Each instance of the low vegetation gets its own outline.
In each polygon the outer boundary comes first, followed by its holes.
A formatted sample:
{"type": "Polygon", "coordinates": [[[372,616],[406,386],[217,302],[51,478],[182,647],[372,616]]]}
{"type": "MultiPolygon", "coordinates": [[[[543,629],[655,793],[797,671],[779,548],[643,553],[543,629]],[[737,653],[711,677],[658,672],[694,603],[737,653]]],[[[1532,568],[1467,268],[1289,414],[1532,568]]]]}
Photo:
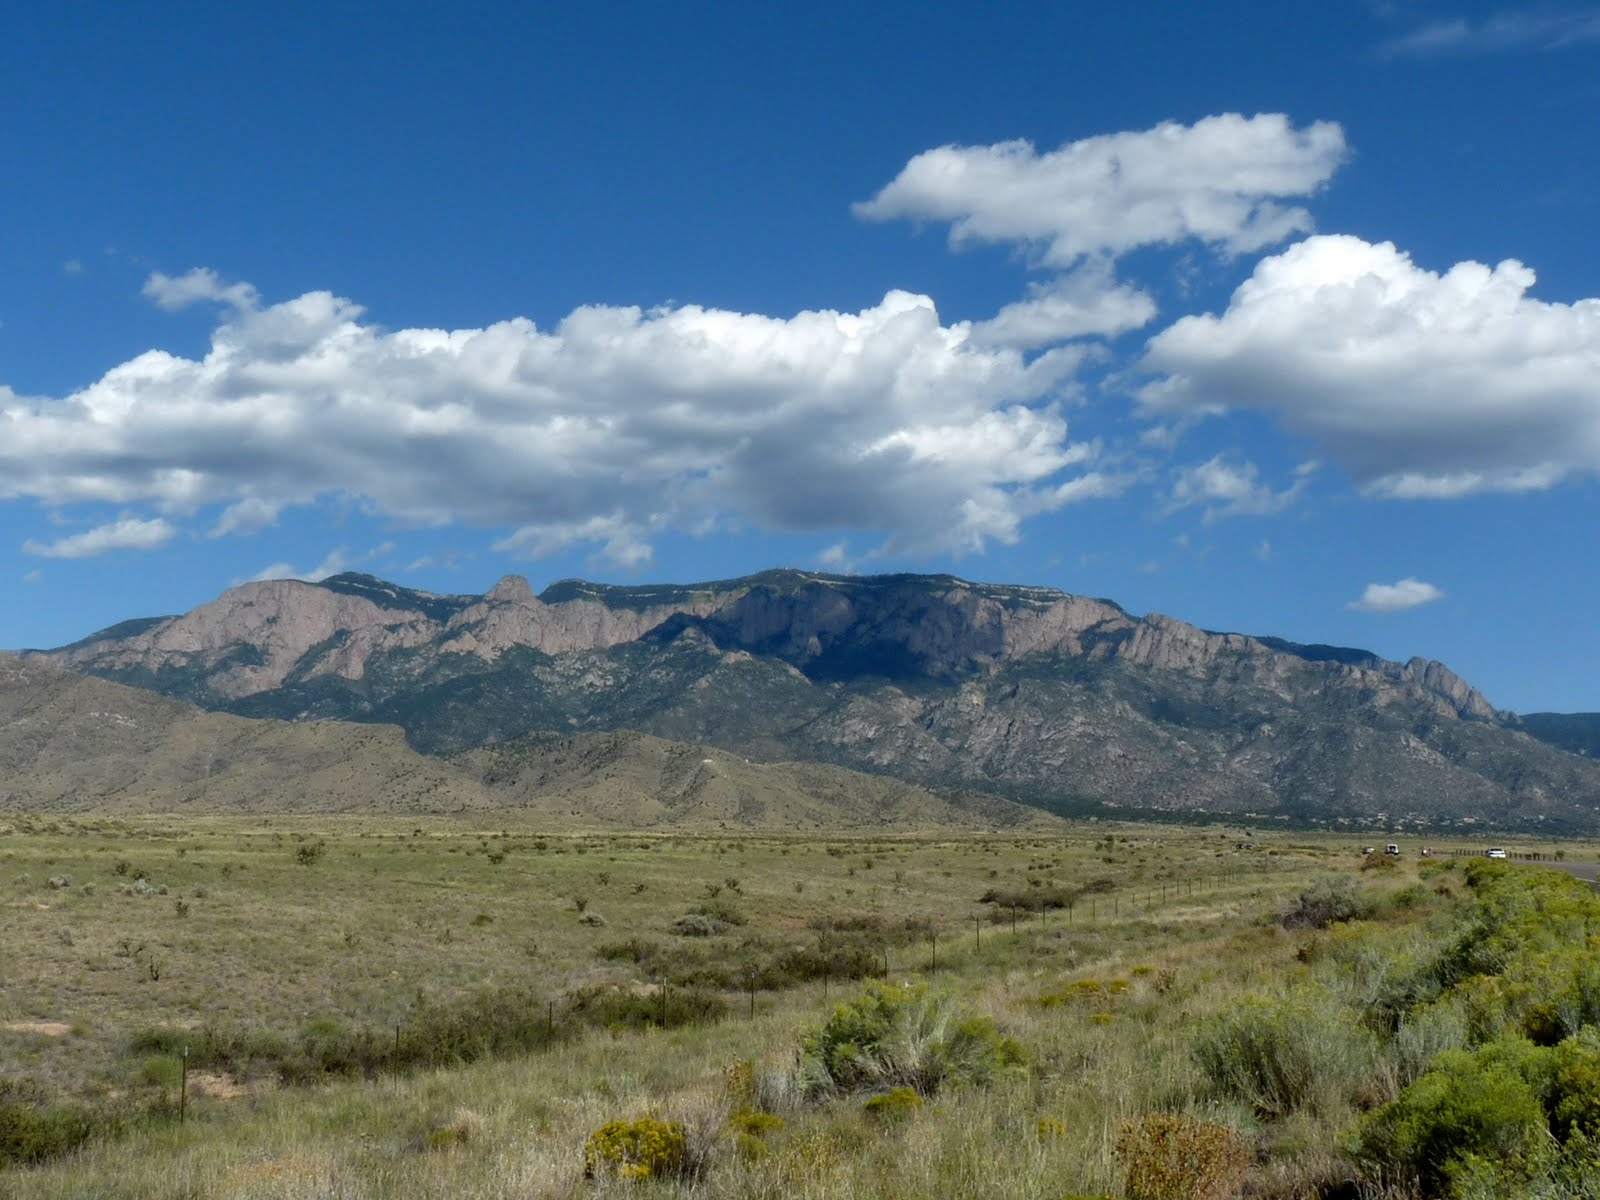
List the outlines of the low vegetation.
{"type": "Polygon", "coordinates": [[[1195,1200],[1354,1196],[1380,1200],[1600,1197],[1600,897],[1564,871],[1441,854],[1363,870],[1360,839],[1089,823],[1063,837],[832,839],[555,834],[466,828],[449,821],[5,819],[0,825],[0,1068],[0,1197],[151,1199],[658,1196],[1195,1200]]]}

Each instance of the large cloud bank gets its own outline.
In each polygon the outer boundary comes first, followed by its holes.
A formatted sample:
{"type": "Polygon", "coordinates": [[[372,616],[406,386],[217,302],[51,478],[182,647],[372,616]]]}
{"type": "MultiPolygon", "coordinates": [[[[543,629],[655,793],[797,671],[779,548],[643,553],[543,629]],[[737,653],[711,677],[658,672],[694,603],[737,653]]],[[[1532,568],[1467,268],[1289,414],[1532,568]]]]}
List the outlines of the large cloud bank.
{"type": "Polygon", "coordinates": [[[1317,236],[1261,261],[1221,315],[1187,316],[1151,340],[1143,365],[1164,375],[1141,393],[1145,406],[1159,412],[1263,411],[1289,432],[1312,438],[1371,493],[1398,498],[1445,498],[1487,491],[1513,492],[1548,487],[1571,474],[1600,470],[1600,299],[1551,304],[1528,296],[1535,274],[1515,260],[1494,267],[1464,261],[1441,275],[1419,267],[1392,244],[1372,244],[1350,236],[1317,236]]]}
{"type": "MultiPolygon", "coordinates": [[[[861,313],[807,312],[785,319],[699,308],[580,308],[549,331],[517,318],[477,330],[379,329],[351,302],[320,291],[261,308],[250,289],[201,274],[153,280],[149,290],[165,305],[216,299],[232,306],[198,362],[154,350],[117,367],[87,388],[59,400],[29,400],[0,390],[0,494],[60,505],[86,501],[150,505],[169,515],[224,504],[215,532],[243,532],[269,523],[279,509],[342,493],[401,521],[512,527],[502,546],[536,555],[575,542],[600,542],[619,561],[641,561],[653,532],[725,521],[782,530],[869,529],[903,550],[964,550],[1015,537],[1024,517],[1111,487],[1090,470],[1094,447],[1068,440],[1067,424],[1049,400],[1077,360],[1064,349],[1026,361],[1016,350],[974,344],[965,328],[943,326],[930,299],[896,291],[861,313]]],[[[62,555],[132,544],[158,527],[125,525],[88,543],[45,550],[62,555]]]]}
{"type": "Polygon", "coordinates": [[[148,278],[143,293],[163,310],[215,303],[226,313],[199,361],[151,350],[63,399],[28,399],[0,389],[0,497],[152,507],[159,519],[130,512],[88,534],[34,551],[65,555],[158,544],[178,532],[171,520],[219,505],[212,535],[245,534],[271,524],[284,508],[342,494],[385,516],[416,523],[465,522],[502,530],[496,548],[534,556],[589,542],[623,564],[647,560],[653,534],[723,527],[868,533],[889,553],[965,552],[1016,539],[1029,516],[1119,491],[1127,477],[1101,466],[1096,444],[1071,440],[1058,404],[1095,339],[1143,326],[1156,315],[1151,297],[1114,277],[1110,263],[1134,247],[1194,238],[1239,253],[1309,227],[1306,211],[1278,201],[1315,191],[1344,157],[1343,133],[1327,122],[1296,130],[1285,116],[1228,116],[1075,142],[1040,156],[1023,142],[920,154],[859,213],[952,220],[953,236],[1036,245],[1055,274],[988,321],[943,325],[931,299],[895,290],[863,312],[810,311],[779,318],[701,308],[579,307],[551,330],[517,318],[476,330],[378,329],[354,302],[320,291],[268,306],[250,284],[228,282],[210,268],[148,278]]]}
{"type": "MultiPolygon", "coordinates": [[[[55,558],[158,547],[187,531],[236,536],[270,526],[285,508],[342,497],[399,522],[491,528],[497,549],[533,557],[588,543],[623,565],[644,563],[658,534],[724,529],[858,534],[885,554],[962,553],[1017,539],[1027,519],[1155,477],[1150,465],[1070,434],[1063,407],[1086,393],[1079,366],[1100,363],[1114,387],[1128,378],[1103,341],[1149,324],[1158,311],[1151,293],[1117,276],[1121,256],[1143,247],[1197,242],[1225,255],[1253,254],[1312,228],[1304,206],[1347,157],[1339,125],[1231,115],[1089,138],[1042,153],[1026,142],[938,148],[916,156],[857,213],[867,218],[948,221],[952,241],[1017,245],[1042,276],[989,320],[943,323],[931,298],[895,290],[859,313],[820,310],[776,317],[699,307],[580,307],[549,329],[517,317],[477,329],[381,329],[353,302],[319,290],[276,304],[208,269],[148,278],[144,295],[164,310],[211,304],[221,313],[207,353],[196,359],[150,350],[64,398],[26,398],[0,387],[0,499],[112,506],[95,529],[24,549],[55,558]]],[[[1147,342],[1139,407],[1164,423],[1141,441],[1167,449],[1198,416],[1249,409],[1315,444],[1372,494],[1405,499],[1533,489],[1600,468],[1600,300],[1553,304],[1529,297],[1534,274],[1516,261],[1429,272],[1394,247],[1345,236],[1310,236],[1260,261],[1221,314],[1183,317],[1147,342]]],[[[1245,455],[1232,450],[1170,474],[1165,507],[1219,516],[1272,516],[1302,499],[1312,465],[1275,490],[1245,455]]]]}

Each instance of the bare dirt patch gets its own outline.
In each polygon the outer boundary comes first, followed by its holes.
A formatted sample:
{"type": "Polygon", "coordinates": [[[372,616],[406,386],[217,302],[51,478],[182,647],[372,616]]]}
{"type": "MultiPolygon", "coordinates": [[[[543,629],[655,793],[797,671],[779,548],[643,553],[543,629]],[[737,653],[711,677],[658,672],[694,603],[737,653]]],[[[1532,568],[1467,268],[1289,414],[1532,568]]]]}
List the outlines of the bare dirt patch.
{"type": "Polygon", "coordinates": [[[196,1092],[217,1100],[230,1100],[246,1094],[246,1088],[237,1080],[225,1074],[206,1072],[190,1072],[189,1077],[189,1086],[196,1092]]]}
{"type": "Polygon", "coordinates": [[[43,1021],[23,1021],[4,1023],[0,1028],[8,1032],[32,1033],[48,1037],[62,1037],[70,1033],[71,1027],[66,1023],[43,1021]]]}

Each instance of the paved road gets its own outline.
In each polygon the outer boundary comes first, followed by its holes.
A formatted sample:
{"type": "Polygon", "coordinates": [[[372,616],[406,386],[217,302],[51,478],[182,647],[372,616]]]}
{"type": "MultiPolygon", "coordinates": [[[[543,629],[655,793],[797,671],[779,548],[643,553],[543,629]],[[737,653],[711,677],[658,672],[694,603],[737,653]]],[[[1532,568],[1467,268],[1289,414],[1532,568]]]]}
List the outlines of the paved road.
{"type": "Polygon", "coordinates": [[[1593,863],[1547,862],[1544,865],[1567,871],[1580,878],[1591,882],[1595,882],[1600,871],[1600,864],[1593,863]]]}

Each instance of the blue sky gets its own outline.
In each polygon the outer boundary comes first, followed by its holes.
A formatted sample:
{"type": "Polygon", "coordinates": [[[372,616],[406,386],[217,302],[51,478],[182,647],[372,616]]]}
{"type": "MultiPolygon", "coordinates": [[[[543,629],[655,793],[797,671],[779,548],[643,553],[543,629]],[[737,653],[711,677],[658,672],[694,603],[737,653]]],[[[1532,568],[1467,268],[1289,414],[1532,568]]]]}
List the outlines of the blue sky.
{"type": "Polygon", "coordinates": [[[1351,2],[1322,5],[642,6],[14,6],[0,25],[0,559],[0,647],[56,645],[128,616],[183,611],[248,578],[358,568],[428,590],[482,592],[499,576],[689,581],[788,565],[849,571],[924,570],[1056,586],[1210,626],[1442,659],[1509,709],[1599,709],[1595,474],[1600,465],[1600,8],[1351,2]]]}

